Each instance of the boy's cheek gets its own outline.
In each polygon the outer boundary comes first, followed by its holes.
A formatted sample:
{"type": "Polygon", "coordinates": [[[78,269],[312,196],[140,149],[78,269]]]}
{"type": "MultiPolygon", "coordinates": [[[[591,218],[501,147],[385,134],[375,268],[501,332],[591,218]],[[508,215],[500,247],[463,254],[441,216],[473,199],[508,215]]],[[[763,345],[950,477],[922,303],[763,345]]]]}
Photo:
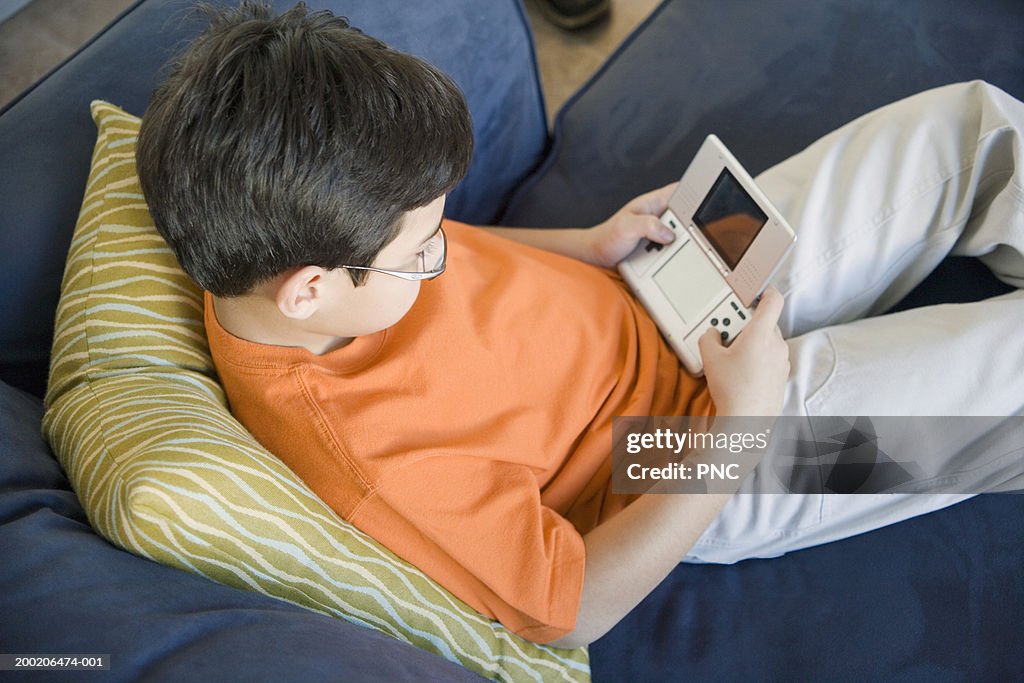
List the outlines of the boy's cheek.
{"type": "Polygon", "coordinates": [[[395,307],[393,310],[393,319],[386,327],[393,325],[400,321],[412,308],[418,299],[420,291],[421,283],[417,282],[406,282],[402,284],[410,285],[406,289],[404,295],[400,300],[396,295],[395,302],[395,307]]]}
{"type": "Polygon", "coordinates": [[[400,321],[412,308],[419,296],[421,283],[406,281],[380,274],[373,274],[378,278],[389,278],[395,282],[373,282],[374,277],[364,285],[365,291],[348,306],[342,306],[338,312],[338,321],[351,330],[341,336],[358,336],[375,333],[392,326],[400,321]]]}

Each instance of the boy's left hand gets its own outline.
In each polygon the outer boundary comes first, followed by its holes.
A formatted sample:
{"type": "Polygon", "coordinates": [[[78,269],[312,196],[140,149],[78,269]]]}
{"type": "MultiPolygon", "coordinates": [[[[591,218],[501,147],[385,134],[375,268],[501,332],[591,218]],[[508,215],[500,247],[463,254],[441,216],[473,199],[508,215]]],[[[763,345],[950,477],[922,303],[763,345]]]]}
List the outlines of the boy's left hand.
{"type": "Polygon", "coordinates": [[[647,239],[662,244],[670,244],[675,238],[673,231],[661,223],[659,217],[668,206],[668,202],[678,183],[676,182],[636,197],[605,221],[585,231],[589,246],[590,262],[606,268],[614,268],[618,262],[633,252],[641,239],[647,239]]]}

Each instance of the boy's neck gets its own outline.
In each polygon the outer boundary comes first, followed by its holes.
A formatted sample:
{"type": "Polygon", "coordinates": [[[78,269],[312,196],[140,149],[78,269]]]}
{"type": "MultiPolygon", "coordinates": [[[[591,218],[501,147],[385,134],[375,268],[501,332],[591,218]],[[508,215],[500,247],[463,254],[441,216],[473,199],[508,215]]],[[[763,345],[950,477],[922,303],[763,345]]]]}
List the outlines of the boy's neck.
{"type": "Polygon", "coordinates": [[[349,344],[353,338],[330,337],[305,330],[299,324],[284,317],[273,303],[260,297],[250,296],[223,298],[214,296],[212,299],[214,311],[217,321],[223,329],[234,336],[253,343],[266,345],[305,348],[317,356],[349,344]]]}

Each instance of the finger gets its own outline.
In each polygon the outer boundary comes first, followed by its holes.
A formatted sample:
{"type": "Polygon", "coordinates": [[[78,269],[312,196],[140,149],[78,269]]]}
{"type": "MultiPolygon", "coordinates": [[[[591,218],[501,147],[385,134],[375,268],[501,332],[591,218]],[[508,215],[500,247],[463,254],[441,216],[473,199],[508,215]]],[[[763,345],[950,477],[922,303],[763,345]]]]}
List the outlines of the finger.
{"type": "Polygon", "coordinates": [[[642,218],[643,231],[642,236],[654,242],[665,244],[669,244],[674,241],[676,236],[674,232],[659,219],[653,216],[646,216],[642,218]]]}
{"type": "Polygon", "coordinates": [[[750,322],[749,327],[765,331],[776,326],[780,318],[784,303],[784,297],[772,286],[768,286],[764,291],[756,308],[750,322]]]}
{"type": "Polygon", "coordinates": [[[670,198],[678,185],[678,181],[664,186],[652,191],[639,196],[633,201],[632,206],[633,211],[637,213],[656,215],[660,216],[667,209],[670,198]]]}
{"type": "Polygon", "coordinates": [[[721,338],[721,334],[715,328],[711,327],[702,334],[698,339],[698,347],[702,356],[706,358],[709,354],[713,354],[723,347],[723,343],[721,338]]]}

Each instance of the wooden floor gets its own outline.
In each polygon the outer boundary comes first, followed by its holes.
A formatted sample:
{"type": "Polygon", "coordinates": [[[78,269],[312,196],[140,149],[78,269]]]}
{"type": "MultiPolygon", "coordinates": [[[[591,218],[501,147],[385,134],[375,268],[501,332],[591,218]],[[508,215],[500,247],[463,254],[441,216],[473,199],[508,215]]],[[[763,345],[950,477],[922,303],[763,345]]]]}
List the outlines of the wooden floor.
{"type": "MultiPolygon", "coordinates": [[[[62,61],[106,25],[135,0],[33,0],[28,5],[0,24],[0,106],[4,105],[62,61]]],[[[612,0],[611,18],[598,25],[575,32],[567,32],[557,28],[544,19],[536,4],[539,0],[524,0],[534,30],[543,87],[550,119],[577,88],[593,74],[621,41],[654,9],[659,0],[612,0]]],[[[309,4],[315,8],[317,0],[310,0],[309,4]]]]}
{"type": "Polygon", "coordinates": [[[597,25],[575,32],[562,31],[544,19],[535,4],[542,0],[526,0],[526,5],[533,28],[542,83],[550,121],[566,100],[599,68],[615,49],[657,6],[659,0],[612,0],[612,9],[609,19],[597,25]]]}

